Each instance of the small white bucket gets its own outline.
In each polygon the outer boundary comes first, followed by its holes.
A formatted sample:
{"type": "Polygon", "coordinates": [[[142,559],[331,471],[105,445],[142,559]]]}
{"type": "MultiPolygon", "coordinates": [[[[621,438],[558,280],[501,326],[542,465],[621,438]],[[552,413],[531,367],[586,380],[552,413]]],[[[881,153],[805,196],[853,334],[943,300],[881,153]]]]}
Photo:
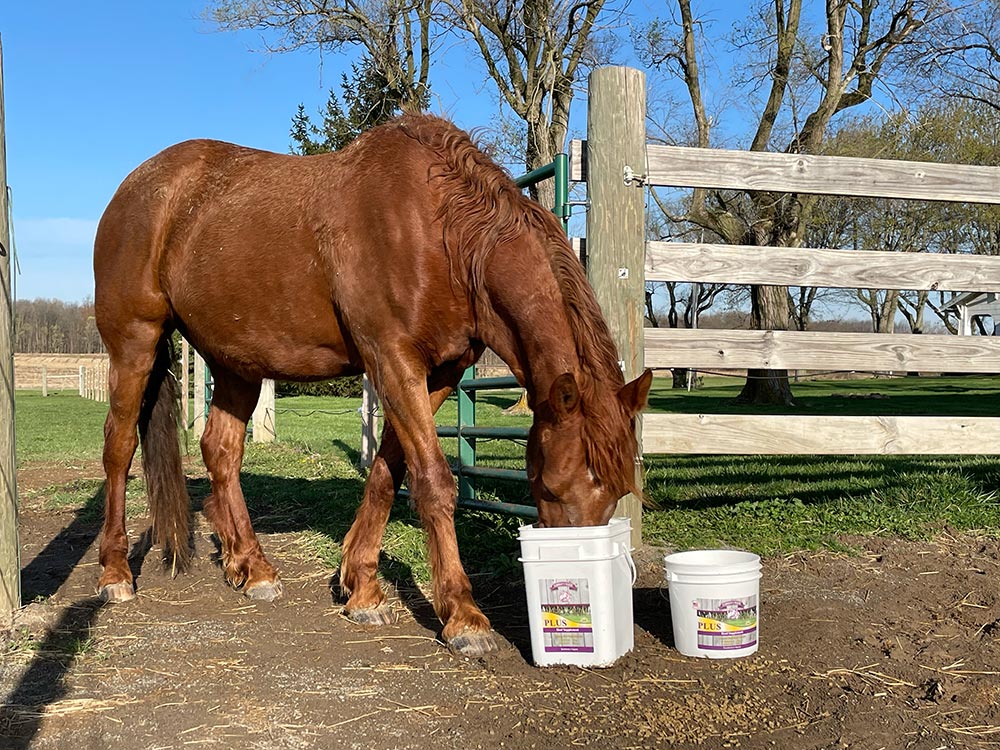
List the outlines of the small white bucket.
{"type": "Polygon", "coordinates": [[[630,523],[628,518],[614,518],[605,526],[589,527],[537,528],[531,525],[521,526],[519,536],[524,572],[533,661],[538,666],[561,664],[598,667],[611,665],[634,646],[632,589],[636,573],[630,554],[630,523]]]}
{"type": "Polygon", "coordinates": [[[737,550],[696,550],[666,555],[665,560],[665,576],[667,580],[675,646],[683,655],[710,658],[729,658],[747,656],[757,651],[759,642],[759,599],[760,559],[756,554],[737,550]]]}

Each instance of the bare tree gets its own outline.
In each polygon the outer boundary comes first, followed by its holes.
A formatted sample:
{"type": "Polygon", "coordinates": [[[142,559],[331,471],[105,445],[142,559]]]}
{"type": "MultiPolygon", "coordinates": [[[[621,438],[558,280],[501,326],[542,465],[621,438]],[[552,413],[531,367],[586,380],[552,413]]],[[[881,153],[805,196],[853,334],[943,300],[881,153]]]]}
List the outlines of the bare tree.
{"type": "MultiPolygon", "coordinates": [[[[803,0],[759,0],[734,44],[749,57],[745,88],[764,93],[748,148],[753,151],[779,150],[791,153],[818,153],[834,116],[871,100],[875,84],[892,73],[891,65],[901,48],[915,38],[939,3],[934,0],[827,0],[821,29],[812,28],[802,19],[803,0]]],[[[756,192],[695,190],[687,214],[674,217],[709,229],[732,244],[800,246],[815,199],[808,196],[756,192]]],[[[678,15],[667,21],[653,22],[645,32],[642,50],[649,63],[674,71],[685,84],[695,123],[694,145],[707,148],[712,142],[712,120],[707,113],[700,65],[701,49],[720,40],[706,40],[701,22],[693,16],[690,0],[677,0],[678,15]]],[[[751,319],[756,329],[787,329],[790,317],[788,291],[782,287],[754,287],[751,293],[751,319]]],[[[739,400],[760,403],[794,403],[785,370],[751,370],[739,400]]]]}
{"type": "Polygon", "coordinates": [[[982,104],[996,112],[1000,110],[1000,4],[995,0],[958,0],[943,5],[929,23],[929,33],[915,44],[912,56],[915,64],[910,85],[919,95],[966,100],[982,104]]]}
{"type": "MultiPolygon", "coordinates": [[[[982,254],[1000,254],[1000,208],[956,203],[824,198],[817,201],[809,230],[810,236],[825,231],[836,244],[860,250],[982,254]]],[[[972,164],[995,164],[1000,162],[1000,120],[986,104],[965,100],[928,102],[914,112],[904,110],[882,118],[860,117],[841,125],[827,141],[825,152],[836,154],[972,164]]],[[[892,332],[895,314],[900,312],[914,334],[925,331],[925,312],[928,308],[940,317],[947,328],[954,329],[953,311],[933,303],[930,292],[862,289],[854,292],[854,299],[870,316],[875,331],[892,332]]]]}
{"type": "Polygon", "coordinates": [[[69,303],[52,299],[33,299],[29,300],[17,300],[15,305],[14,334],[15,351],[33,353],[94,353],[103,351],[103,346],[95,324],[93,300],[87,299],[80,303],[69,303]]]}
{"type": "Polygon", "coordinates": [[[381,74],[405,108],[419,108],[427,98],[431,61],[434,50],[434,22],[437,4],[432,0],[381,0],[359,3],[348,0],[339,3],[322,0],[212,0],[207,11],[210,18],[223,30],[257,30],[262,32],[265,49],[270,52],[285,52],[301,49],[317,49],[337,52],[353,48],[362,49],[373,68],[381,74]]]}
{"type": "MultiPolygon", "coordinates": [[[[479,52],[504,103],[526,126],[524,160],[529,170],[550,162],[563,147],[568,132],[570,108],[576,82],[597,60],[607,60],[610,37],[602,34],[596,23],[607,0],[447,0],[460,20],[463,33],[468,35],[479,52]]],[[[545,205],[552,205],[553,195],[551,185],[542,185],[536,194],[545,205]]]]}
{"type": "MultiPolygon", "coordinates": [[[[361,4],[343,0],[215,0],[209,7],[210,17],[224,30],[256,29],[265,33],[267,50],[281,52],[303,48],[316,48],[336,51],[360,47],[389,83],[403,93],[404,108],[418,106],[425,100],[430,83],[431,66],[438,51],[435,41],[448,33],[459,33],[478,52],[502,102],[523,124],[524,134],[508,133],[506,137],[523,138],[524,164],[530,170],[549,163],[562,148],[568,133],[570,107],[576,82],[595,61],[607,59],[612,43],[610,35],[602,34],[596,23],[607,0],[372,0],[361,4]]],[[[549,207],[554,204],[554,188],[550,181],[532,189],[532,194],[549,207]]]]}

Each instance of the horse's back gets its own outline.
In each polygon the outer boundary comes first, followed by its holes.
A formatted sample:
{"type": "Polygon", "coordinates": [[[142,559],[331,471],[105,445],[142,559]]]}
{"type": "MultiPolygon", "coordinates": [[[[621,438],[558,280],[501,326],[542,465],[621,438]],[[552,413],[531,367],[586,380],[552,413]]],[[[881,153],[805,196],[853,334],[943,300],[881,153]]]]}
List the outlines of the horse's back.
{"type": "Polygon", "coordinates": [[[185,220],[184,207],[189,221],[198,203],[207,199],[212,186],[226,170],[226,165],[263,153],[221,141],[199,139],[186,141],[169,147],[142,163],[126,177],[113,196],[99,223],[95,244],[95,273],[98,286],[110,275],[121,274],[128,263],[127,256],[134,257],[145,251],[151,254],[157,249],[157,239],[166,240],[162,233],[168,223],[185,220]]]}
{"type": "Polygon", "coordinates": [[[399,340],[413,331],[432,331],[441,339],[422,346],[436,361],[464,344],[468,305],[456,302],[435,216],[440,202],[431,172],[433,156],[427,146],[396,126],[372,130],[342,152],[306,157],[267,152],[212,140],[189,141],[170,147],[138,167],[121,185],[102,219],[95,249],[96,302],[102,334],[112,318],[168,319],[203,351],[246,375],[308,379],[356,371],[363,365],[353,336],[357,328],[369,339],[399,340]]]}

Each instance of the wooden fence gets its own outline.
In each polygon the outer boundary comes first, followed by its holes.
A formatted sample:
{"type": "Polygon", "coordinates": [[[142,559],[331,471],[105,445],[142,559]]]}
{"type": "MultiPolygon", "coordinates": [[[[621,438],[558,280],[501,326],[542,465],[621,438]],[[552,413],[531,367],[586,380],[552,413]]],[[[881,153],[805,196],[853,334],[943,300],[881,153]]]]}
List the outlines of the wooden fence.
{"type": "MultiPolygon", "coordinates": [[[[995,204],[1000,204],[1000,168],[860,158],[732,151],[647,145],[644,160],[620,161],[597,176],[592,168],[598,154],[585,141],[572,142],[570,179],[588,182],[593,214],[597,179],[616,181],[641,195],[640,185],[759,191],[995,204]],[[627,167],[638,180],[628,180],[627,167]]],[[[640,267],[645,281],[655,281],[952,291],[1000,291],[1000,257],[848,251],[828,248],[766,247],[673,242],[651,242],[633,246],[634,255],[618,262],[619,275],[640,267]]],[[[936,417],[830,417],[732,414],[644,414],[641,432],[643,453],[701,454],[1000,454],[1000,418],[936,417]]],[[[1000,373],[1000,339],[991,337],[779,331],[657,329],[631,332],[632,340],[644,341],[642,353],[645,367],[735,368],[936,372],[1000,373]]],[[[603,219],[612,225],[635,224],[628,215],[603,219]]],[[[588,216],[588,257],[594,263],[590,220],[588,216]]],[[[595,134],[591,120],[588,133],[593,145],[595,134]]]]}
{"type": "MultiPolygon", "coordinates": [[[[211,374],[203,358],[186,340],[182,338],[178,360],[180,367],[180,413],[184,428],[192,430],[195,439],[199,441],[205,432],[213,388],[211,374]]],[[[275,380],[263,379],[260,395],[252,416],[251,427],[253,442],[273,442],[276,438],[275,397],[275,380]]]]}
{"type": "Polygon", "coordinates": [[[15,384],[18,390],[40,390],[43,396],[47,396],[51,392],[75,392],[84,398],[104,402],[108,401],[108,354],[73,354],[19,353],[14,355],[15,384]]]}

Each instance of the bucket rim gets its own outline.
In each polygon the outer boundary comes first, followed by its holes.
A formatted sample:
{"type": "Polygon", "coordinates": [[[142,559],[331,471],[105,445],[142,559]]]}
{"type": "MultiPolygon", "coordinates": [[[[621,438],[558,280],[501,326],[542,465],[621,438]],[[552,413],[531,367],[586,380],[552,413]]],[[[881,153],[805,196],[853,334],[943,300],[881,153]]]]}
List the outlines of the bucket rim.
{"type": "Polygon", "coordinates": [[[594,526],[537,527],[533,524],[527,524],[519,527],[518,540],[538,541],[605,538],[622,533],[626,530],[631,531],[631,525],[629,517],[614,517],[606,525],[594,526]]]}
{"type": "Polygon", "coordinates": [[[721,549],[697,549],[671,553],[664,556],[664,563],[667,568],[684,569],[731,566],[750,567],[760,567],[761,560],[759,555],[743,550],[719,548],[721,549]]]}

